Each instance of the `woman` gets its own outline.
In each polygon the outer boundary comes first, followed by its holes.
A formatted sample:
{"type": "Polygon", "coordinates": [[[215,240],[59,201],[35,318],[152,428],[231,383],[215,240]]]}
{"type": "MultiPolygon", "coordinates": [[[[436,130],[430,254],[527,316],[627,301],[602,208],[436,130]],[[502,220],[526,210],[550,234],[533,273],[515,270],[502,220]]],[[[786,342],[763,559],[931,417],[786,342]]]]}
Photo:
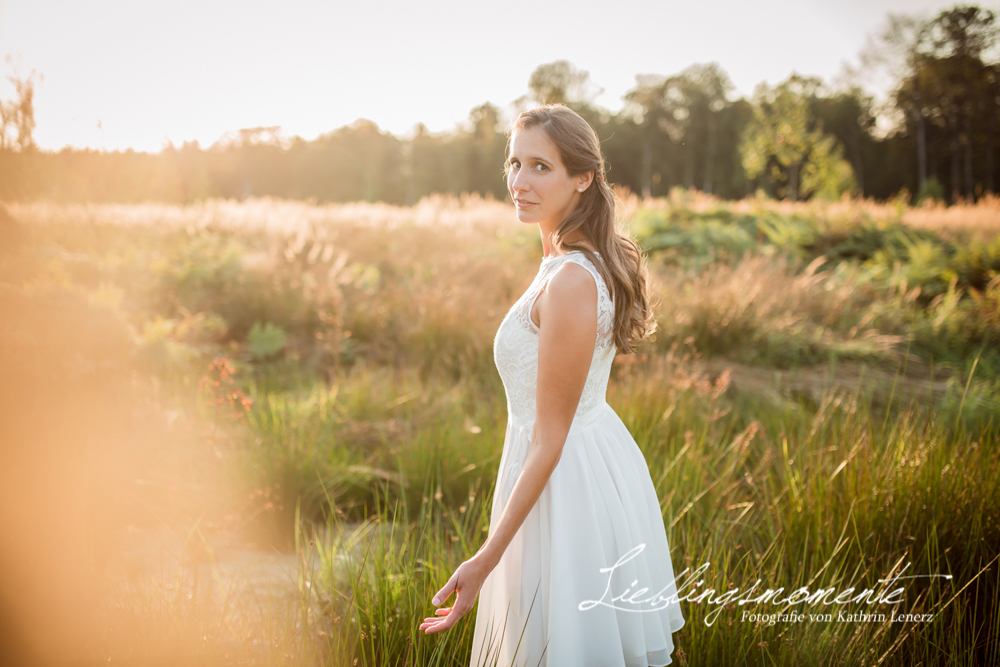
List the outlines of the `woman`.
{"type": "Polygon", "coordinates": [[[515,122],[508,145],[507,186],[521,222],[538,225],[545,255],[536,278],[500,324],[493,353],[508,396],[508,425],[493,502],[488,540],[472,558],[462,563],[432,601],[437,607],[456,592],[454,606],[439,609],[419,627],[429,634],[450,628],[479,601],[471,664],[643,666],[670,664],[673,647],[671,635],[684,624],[674,585],[674,576],[660,508],[645,460],[626,427],[604,400],[615,352],[629,353],[653,329],[643,257],[637,245],[616,229],[615,198],[604,178],[604,162],[596,132],[582,117],[563,105],[549,105],[523,112],[515,122]]]}

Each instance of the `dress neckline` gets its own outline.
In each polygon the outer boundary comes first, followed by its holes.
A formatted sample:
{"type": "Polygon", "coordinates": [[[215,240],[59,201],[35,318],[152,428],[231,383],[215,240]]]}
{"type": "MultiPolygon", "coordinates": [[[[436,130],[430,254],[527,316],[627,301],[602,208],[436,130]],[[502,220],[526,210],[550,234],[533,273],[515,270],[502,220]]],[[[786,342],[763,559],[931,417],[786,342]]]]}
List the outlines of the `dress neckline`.
{"type": "MultiPolygon", "coordinates": [[[[579,250],[571,250],[561,255],[553,255],[543,256],[542,261],[543,262],[549,261],[560,257],[564,257],[574,253],[584,254],[579,250]]],[[[600,256],[600,253],[596,251],[593,251],[594,254],[600,256]]]]}

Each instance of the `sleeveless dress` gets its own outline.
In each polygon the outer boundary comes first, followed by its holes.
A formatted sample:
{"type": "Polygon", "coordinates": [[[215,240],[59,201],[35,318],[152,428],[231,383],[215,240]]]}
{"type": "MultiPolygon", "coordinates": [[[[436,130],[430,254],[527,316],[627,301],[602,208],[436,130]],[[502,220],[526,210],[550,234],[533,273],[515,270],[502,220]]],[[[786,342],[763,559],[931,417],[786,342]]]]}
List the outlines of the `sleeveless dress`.
{"type": "Polygon", "coordinates": [[[644,667],[669,664],[674,647],[671,635],[684,625],[661,510],[645,459],[625,425],[606,402],[606,390],[616,349],[612,337],[614,302],[599,273],[581,251],[543,258],[537,277],[503,319],[494,340],[494,358],[507,395],[508,422],[492,507],[490,534],[495,530],[530,447],[534,422],[539,348],[538,329],[530,319],[531,305],[553,275],[569,261],[585,267],[598,286],[598,326],[594,353],[586,382],[560,458],[538,500],[480,591],[470,665],[644,667]]]}

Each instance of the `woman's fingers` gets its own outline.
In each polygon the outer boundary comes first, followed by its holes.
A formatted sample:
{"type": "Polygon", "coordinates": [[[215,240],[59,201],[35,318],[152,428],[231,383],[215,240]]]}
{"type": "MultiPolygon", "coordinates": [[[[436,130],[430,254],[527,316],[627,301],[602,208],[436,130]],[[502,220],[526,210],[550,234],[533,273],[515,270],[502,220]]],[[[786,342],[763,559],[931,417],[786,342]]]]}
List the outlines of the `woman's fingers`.
{"type": "Polygon", "coordinates": [[[446,630],[452,627],[469,610],[464,608],[457,603],[455,606],[447,609],[442,608],[435,611],[436,617],[431,617],[425,618],[419,629],[427,633],[434,633],[446,630]]]}
{"type": "Polygon", "coordinates": [[[437,632],[451,627],[454,623],[456,619],[449,621],[447,617],[437,617],[433,618],[426,618],[419,628],[425,632],[437,632]]]}
{"type": "Polygon", "coordinates": [[[435,617],[425,618],[419,628],[426,633],[433,633],[447,630],[453,626],[472,608],[487,573],[471,561],[466,561],[459,566],[445,585],[434,595],[432,602],[434,606],[439,607],[455,592],[456,598],[452,607],[435,609],[435,617]]]}
{"type": "Polygon", "coordinates": [[[424,630],[425,634],[429,634],[443,631],[452,627],[464,614],[464,612],[459,613],[457,610],[454,610],[446,616],[442,618],[427,619],[421,627],[424,630]]]}
{"type": "MultiPolygon", "coordinates": [[[[451,626],[457,619],[453,619],[448,625],[444,625],[455,607],[448,607],[435,610],[435,617],[425,618],[419,629],[427,633],[438,632],[451,626]]],[[[445,585],[433,596],[432,603],[435,606],[439,606],[445,602],[457,588],[458,576],[458,570],[456,570],[445,585]]]]}
{"type": "Polygon", "coordinates": [[[432,599],[432,603],[435,606],[439,606],[445,602],[451,594],[455,591],[458,579],[458,571],[456,570],[443,588],[438,591],[432,599]]]}

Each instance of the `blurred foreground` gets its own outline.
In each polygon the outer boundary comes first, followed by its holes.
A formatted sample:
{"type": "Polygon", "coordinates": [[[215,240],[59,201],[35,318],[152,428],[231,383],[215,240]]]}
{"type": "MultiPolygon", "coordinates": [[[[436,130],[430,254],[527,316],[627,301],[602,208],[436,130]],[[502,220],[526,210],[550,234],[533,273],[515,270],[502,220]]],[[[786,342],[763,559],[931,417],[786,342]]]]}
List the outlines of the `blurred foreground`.
{"type": "MultiPolygon", "coordinates": [[[[506,418],[502,387],[492,365],[492,337],[506,310],[533,278],[542,254],[536,232],[518,225],[510,207],[489,200],[439,198],[405,208],[369,204],[316,206],[275,200],[213,201],[187,207],[11,205],[0,212],[0,650],[11,664],[467,664],[473,618],[443,637],[425,638],[415,630],[436,588],[483,540],[506,418]]],[[[870,587],[912,561],[908,574],[949,573],[952,582],[907,585],[905,613],[935,613],[932,623],[762,625],[740,622],[741,609],[725,609],[711,628],[703,622],[710,606],[687,606],[688,625],[676,636],[678,664],[990,663],[998,661],[1000,518],[1000,278],[1000,204],[921,209],[850,201],[794,205],[754,199],[729,203],[677,191],[667,199],[625,202],[631,226],[650,252],[657,285],[659,330],[642,356],[618,359],[608,398],[640,443],[657,487],[675,561],[683,567],[712,562],[710,586],[870,587]]]]}

